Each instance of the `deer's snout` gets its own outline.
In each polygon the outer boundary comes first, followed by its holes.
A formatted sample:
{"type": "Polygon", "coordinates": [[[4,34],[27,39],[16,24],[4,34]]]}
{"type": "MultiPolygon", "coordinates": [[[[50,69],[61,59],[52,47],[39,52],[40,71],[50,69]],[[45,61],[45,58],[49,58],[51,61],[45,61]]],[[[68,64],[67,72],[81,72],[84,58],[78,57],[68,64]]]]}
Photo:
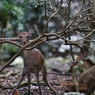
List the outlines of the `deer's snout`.
{"type": "Polygon", "coordinates": [[[24,39],[26,38],[22,39],[21,38],[21,42],[24,46],[27,42],[28,44],[28,39],[24,39]]]}
{"type": "Polygon", "coordinates": [[[21,42],[22,45],[25,45],[27,43],[25,42],[21,42]]]}

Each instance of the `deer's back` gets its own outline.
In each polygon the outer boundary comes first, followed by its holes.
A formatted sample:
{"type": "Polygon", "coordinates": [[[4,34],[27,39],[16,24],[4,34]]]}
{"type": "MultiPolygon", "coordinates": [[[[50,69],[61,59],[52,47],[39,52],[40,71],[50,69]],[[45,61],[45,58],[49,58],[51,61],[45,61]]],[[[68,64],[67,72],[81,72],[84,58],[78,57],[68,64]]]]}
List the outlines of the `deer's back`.
{"type": "Polygon", "coordinates": [[[33,49],[31,50],[25,50],[23,51],[24,65],[29,68],[33,73],[37,67],[40,71],[43,67],[43,65],[46,65],[44,64],[45,62],[44,58],[41,52],[37,49],[33,49]]]}

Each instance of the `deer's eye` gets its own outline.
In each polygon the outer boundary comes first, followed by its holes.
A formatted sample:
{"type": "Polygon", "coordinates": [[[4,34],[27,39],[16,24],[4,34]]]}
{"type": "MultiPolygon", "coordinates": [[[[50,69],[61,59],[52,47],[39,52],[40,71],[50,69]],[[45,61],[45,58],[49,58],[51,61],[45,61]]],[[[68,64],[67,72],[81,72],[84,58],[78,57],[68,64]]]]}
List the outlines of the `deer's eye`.
{"type": "Polygon", "coordinates": [[[21,38],[22,38],[22,36],[18,36],[21,38]]]}
{"type": "Polygon", "coordinates": [[[26,37],[29,38],[29,36],[26,37]]]}

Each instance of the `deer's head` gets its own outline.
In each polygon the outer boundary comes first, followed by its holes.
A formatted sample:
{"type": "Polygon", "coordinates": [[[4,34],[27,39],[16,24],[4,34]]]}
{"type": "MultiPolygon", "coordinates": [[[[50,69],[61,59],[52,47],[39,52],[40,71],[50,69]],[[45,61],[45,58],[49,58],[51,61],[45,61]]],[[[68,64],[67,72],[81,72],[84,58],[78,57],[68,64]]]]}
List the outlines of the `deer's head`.
{"type": "Polygon", "coordinates": [[[15,29],[14,32],[16,36],[20,38],[20,41],[22,45],[26,44],[29,40],[30,37],[32,36],[33,32],[30,28],[28,32],[25,32],[27,31],[21,32],[17,29],[15,29]]]}

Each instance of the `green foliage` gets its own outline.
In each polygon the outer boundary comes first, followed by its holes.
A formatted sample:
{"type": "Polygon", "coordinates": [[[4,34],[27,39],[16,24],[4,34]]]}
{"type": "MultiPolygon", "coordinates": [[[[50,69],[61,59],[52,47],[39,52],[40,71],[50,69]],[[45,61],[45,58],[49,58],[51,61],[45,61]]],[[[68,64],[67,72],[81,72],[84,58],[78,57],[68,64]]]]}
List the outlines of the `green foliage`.
{"type": "Polygon", "coordinates": [[[6,61],[8,59],[15,54],[19,49],[18,47],[13,45],[9,45],[8,43],[4,44],[3,43],[2,47],[4,51],[4,52],[3,56],[6,61]]]}
{"type": "Polygon", "coordinates": [[[12,53],[13,52],[17,52],[19,48],[17,46],[11,45],[10,46],[7,42],[6,44],[3,44],[2,47],[4,50],[12,53]],[[7,46],[9,45],[9,47],[7,46]]]}
{"type": "Polygon", "coordinates": [[[23,19],[24,14],[21,7],[17,6],[17,2],[11,1],[11,0],[3,0],[3,1],[0,1],[0,18],[1,18],[1,21],[0,24],[2,28],[5,28],[6,27],[7,22],[14,22],[12,24],[16,25],[15,24],[18,24],[23,19]],[[15,20],[18,20],[18,21],[15,20]],[[19,21],[19,22],[18,22],[19,21]]]}
{"type": "Polygon", "coordinates": [[[32,0],[31,5],[32,8],[36,8],[43,7],[44,6],[44,2],[42,1],[33,1],[32,0]]]}
{"type": "MultiPolygon", "coordinates": [[[[39,18],[39,13],[40,15],[43,11],[41,10],[43,10],[44,2],[32,1],[30,3],[30,0],[14,0],[16,1],[12,0],[0,0],[0,21],[1,19],[0,24],[0,37],[2,32],[6,27],[7,29],[5,33],[6,37],[13,37],[13,28],[16,27],[21,30],[23,30],[28,29],[25,27],[32,27],[30,26],[34,24],[32,24],[34,19],[34,23],[36,23],[38,22],[39,18]],[[36,22],[35,21],[36,19],[36,22]]],[[[2,49],[3,47],[5,54],[4,52],[5,59],[7,59],[15,54],[18,50],[19,49],[15,46],[11,44],[3,44],[2,49]]]]}

